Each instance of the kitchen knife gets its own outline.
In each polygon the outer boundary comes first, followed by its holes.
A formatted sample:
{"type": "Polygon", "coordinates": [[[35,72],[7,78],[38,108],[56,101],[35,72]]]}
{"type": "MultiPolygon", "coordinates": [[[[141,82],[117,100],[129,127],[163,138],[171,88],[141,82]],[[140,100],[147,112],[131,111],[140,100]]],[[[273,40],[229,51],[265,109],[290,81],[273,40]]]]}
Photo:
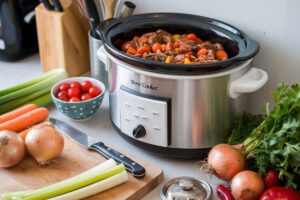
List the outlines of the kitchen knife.
{"type": "Polygon", "coordinates": [[[140,165],[124,155],[117,151],[108,147],[102,142],[94,142],[93,138],[85,134],[73,127],[64,122],[54,118],[49,118],[50,122],[54,124],[54,126],[61,130],[64,134],[77,142],[82,146],[87,149],[91,149],[96,151],[102,155],[107,158],[112,158],[118,163],[123,163],[127,170],[131,172],[135,178],[140,178],[144,176],[146,172],[144,168],[140,165]]]}
{"type": "Polygon", "coordinates": [[[59,0],[52,0],[52,2],[54,9],[55,10],[59,12],[63,12],[63,8],[59,0]]]}
{"type": "Polygon", "coordinates": [[[41,4],[42,2],[44,6],[47,10],[53,10],[54,9],[52,5],[49,1],[50,0],[40,0],[41,4]]]}
{"type": "Polygon", "coordinates": [[[89,20],[91,25],[91,32],[92,36],[98,39],[100,38],[98,34],[96,33],[96,29],[100,22],[98,14],[97,8],[93,0],[84,0],[85,7],[88,15],[89,16],[89,20]]]}

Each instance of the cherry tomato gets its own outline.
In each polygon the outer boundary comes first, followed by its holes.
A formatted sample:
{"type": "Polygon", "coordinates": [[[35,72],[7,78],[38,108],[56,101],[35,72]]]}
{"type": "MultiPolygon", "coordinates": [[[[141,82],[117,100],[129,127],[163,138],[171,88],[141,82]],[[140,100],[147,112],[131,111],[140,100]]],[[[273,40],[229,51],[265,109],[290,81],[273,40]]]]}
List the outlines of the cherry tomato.
{"type": "Polygon", "coordinates": [[[63,90],[59,92],[58,91],[57,98],[64,97],[62,96],[67,97],[68,97],[68,95],[67,91],[63,90]]]}
{"type": "Polygon", "coordinates": [[[197,38],[197,36],[195,34],[191,33],[187,35],[186,38],[186,39],[195,41],[197,38]]]}
{"type": "Polygon", "coordinates": [[[68,95],[70,98],[73,97],[80,97],[81,93],[80,89],[76,87],[72,87],[74,88],[70,88],[68,91],[68,95]]]}
{"type": "Polygon", "coordinates": [[[72,88],[76,88],[80,89],[81,88],[81,84],[79,82],[75,81],[71,83],[70,86],[72,88]]]}
{"type": "Polygon", "coordinates": [[[61,96],[57,98],[60,100],[63,101],[69,101],[69,98],[66,96],[61,96]]]}
{"type": "Polygon", "coordinates": [[[218,60],[226,60],[228,57],[227,53],[223,50],[219,50],[216,52],[216,56],[218,60]]]}
{"type": "Polygon", "coordinates": [[[80,102],[81,101],[79,97],[71,97],[69,101],[70,102],[80,102]]]}
{"type": "Polygon", "coordinates": [[[197,53],[197,55],[198,57],[202,55],[207,55],[208,53],[207,49],[204,48],[200,49],[197,53]]]}
{"type": "Polygon", "coordinates": [[[145,46],[142,46],[138,48],[137,53],[144,55],[142,54],[146,53],[148,53],[146,54],[150,53],[150,51],[149,47],[145,46]]]}
{"type": "Polygon", "coordinates": [[[186,53],[185,55],[185,59],[186,58],[190,60],[191,58],[191,54],[190,53],[186,53]]]}
{"type": "Polygon", "coordinates": [[[102,91],[99,87],[95,86],[94,86],[90,88],[89,93],[92,97],[95,97],[102,93],[102,91]]]}
{"type": "Polygon", "coordinates": [[[265,176],[264,179],[265,188],[269,188],[274,186],[278,186],[279,184],[279,174],[277,170],[271,169],[273,170],[268,171],[265,176]]]}
{"type": "Polygon", "coordinates": [[[70,88],[70,84],[66,83],[64,83],[60,85],[59,88],[60,91],[66,91],[70,88]]]}
{"type": "Polygon", "coordinates": [[[84,92],[88,92],[91,87],[94,86],[92,84],[89,80],[85,80],[85,81],[81,83],[81,90],[84,92]]]}
{"type": "Polygon", "coordinates": [[[155,54],[156,53],[159,51],[157,50],[161,50],[161,46],[160,43],[154,43],[152,46],[152,50],[155,54]]]}
{"type": "Polygon", "coordinates": [[[94,98],[88,93],[86,93],[82,95],[81,98],[82,101],[84,101],[94,98]]]}

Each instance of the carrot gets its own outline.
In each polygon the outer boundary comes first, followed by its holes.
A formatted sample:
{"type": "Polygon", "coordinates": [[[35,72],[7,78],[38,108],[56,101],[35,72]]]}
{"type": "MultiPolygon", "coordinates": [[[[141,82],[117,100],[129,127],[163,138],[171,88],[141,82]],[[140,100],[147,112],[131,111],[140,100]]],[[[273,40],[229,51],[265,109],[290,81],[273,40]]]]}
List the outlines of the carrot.
{"type": "Polygon", "coordinates": [[[34,104],[28,104],[24,106],[23,106],[12,111],[4,114],[2,115],[0,115],[0,124],[13,119],[22,115],[37,108],[38,107],[34,104]]]}
{"type": "Polygon", "coordinates": [[[216,52],[216,56],[218,60],[226,60],[228,57],[227,53],[223,50],[219,50],[216,52]]]}
{"type": "Polygon", "coordinates": [[[0,131],[3,130],[9,130],[18,132],[23,130],[38,123],[43,121],[47,119],[49,115],[49,111],[45,108],[41,107],[24,114],[18,117],[4,123],[0,124],[0,131]]]}
{"type": "Polygon", "coordinates": [[[28,132],[32,129],[30,128],[28,128],[24,130],[17,134],[21,136],[24,141],[24,143],[28,132]]]}

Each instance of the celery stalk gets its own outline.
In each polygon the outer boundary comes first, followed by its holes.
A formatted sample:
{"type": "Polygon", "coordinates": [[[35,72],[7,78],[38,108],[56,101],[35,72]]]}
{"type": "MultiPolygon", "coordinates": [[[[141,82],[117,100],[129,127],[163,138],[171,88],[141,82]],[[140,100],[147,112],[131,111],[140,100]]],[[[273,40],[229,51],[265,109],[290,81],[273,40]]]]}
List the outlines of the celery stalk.
{"type": "Polygon", "coordinates": [[[125,169],[124,165],[118,165],[118,166],[108,169],[98,174],[98,173],[93,175],[89,177],[79,177],[78,176],[76,180],[66,180],[57,184],[43,188],[40,189],[32,192],[32,194],[27,194],[23,200],[48,199],[52,197],[54,197],[86,186],[101,180],[103,180],[107,178],[115,175],[125,170],[125,169]]]}
{"type": "Polygon", "coordinates": [[[65,71],[63,70],[59,70],[58,72],[53,75],[49,77],[45,78],[39,82],[36,83],[12,92],[5,95],[0,96],[0,104],[6,103],[7,102],[24,96],[38,91],[41,90],[46,87],[51,86],[52,86],[57,82],[67,77],[67,75],[65,71]]]}
{"type": "Polygon", "coordinates": [[[30,103],[37,105],[39,107],[46,107],[53,103],[52,100],[52,98],[50,92],[42,96],[40,96],[40,97],[30,101],[24,104],[32,104],[30,103]]]}
{"type": "Polygon", "coordinates": [[[14,193],[6,193],[2,194],[2,198],[5,200],[19,199],[26,200],[47,199],[64,194],[69,192],[86,186],[115,175],[125,171],[125,167],[122,164],[102,170],[104,169],[100,165],[88,171],[76,176],[60,182],[54,184],[46,187],[31,191],[18,192],[14,193]]]}
{"type": "Polygon", "coordinates": [[[78,189],[62,195],[49,199],[50,200],[76,200],[83,199],[114,187],[123,183],[127,181],[128,179],[128,175],[126,171],[124,171],[120,173],[101,181],[95,183],[85,187],[78,189]]]}
{"type": "MultiPolygon", "coordinates": [[[[0,106],[0,114],[3,113],[10,111],[19,107],[25,104],[28,104],[29,101],[32,101],[46,94],[46,93],[50,94],[51,86],[49,86],[41,90],[31,94],[25,96],[19,99],[16,99],[8,102],[1,105],[0,106]]],[[[51,97],[50,98],[51,100],[51,97]]]]}
{"type": "Polygon", "coordinates": [[[35,84],[55,75],[58,73],[62,73],[61,72],[63,69],[58,68],[50,71],[34,79],[18,85],[5,89],[0,91],[0,97],[4,95],[9,94],[11,93],[19,90],[29,86],[35,84]]]}

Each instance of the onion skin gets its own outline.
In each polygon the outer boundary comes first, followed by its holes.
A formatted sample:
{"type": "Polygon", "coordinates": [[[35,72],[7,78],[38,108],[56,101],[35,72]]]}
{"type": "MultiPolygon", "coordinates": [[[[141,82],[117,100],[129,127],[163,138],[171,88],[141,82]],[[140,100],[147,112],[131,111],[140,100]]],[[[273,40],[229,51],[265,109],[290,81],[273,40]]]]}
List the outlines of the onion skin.
{"type": "Polygon", "coordinates": [[[243,170],[245,166],[245,160],[244,156],[241,151],[227,144],[218,144],[211,149],[208,155],[208,160],[207,160],[209,167],[219,178],[229,181],[239,172],[243,170]]]}
{"type": "Polygon", "coordinates": [[[246,171],[242,171],[235,175],[231,182],[231,187],[232,193],[237,200],[257,200],[263,192],[264,190],[264,184],[263,180],[258,173],[248,170],[244,170],[246,171]]]}
{"type": "Polygon", "coordinates": [[[0,131],[0,167],[2,168],[6,168],[11,167],[15,165],[20,162],[23,158],[25,153],[25,145],[23,140],[16,132],[12,131],[0,131]]]}
{"type": "Polygon", "coordinates": [[[64,140],[62,136],[58,133],[52,125],[46,124],[42,124],[32,128],[28,133],[26,137],[25,142],[26,148],[29,154],[37,161],[40,166],[44,166],[50,164],[53,159],[60,155],[63,149],[64,145],[64,140]]]}

